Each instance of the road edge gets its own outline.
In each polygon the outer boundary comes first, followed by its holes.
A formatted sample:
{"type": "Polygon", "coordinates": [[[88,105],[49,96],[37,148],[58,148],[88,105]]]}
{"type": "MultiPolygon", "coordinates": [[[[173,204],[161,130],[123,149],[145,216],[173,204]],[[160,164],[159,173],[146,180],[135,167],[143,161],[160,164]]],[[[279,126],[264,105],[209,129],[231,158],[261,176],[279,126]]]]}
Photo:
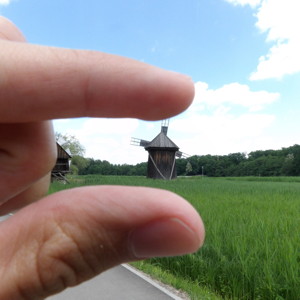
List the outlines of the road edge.
{"type": "Polygon", "coordinates": [[[129,271],[133,273],[137,276],[144,280],[167,295],[171,298],[175,300],[187,300],[189,299],[186,294],[184,298],[180,297],[173,292],[171,291],[172,287],[166,288],[164,284],[160,283],[159,282],[159,281],[153,279],[148,275],[137,269],[127,264],[122,264],[121,266],[125,268],[129,271]]]}

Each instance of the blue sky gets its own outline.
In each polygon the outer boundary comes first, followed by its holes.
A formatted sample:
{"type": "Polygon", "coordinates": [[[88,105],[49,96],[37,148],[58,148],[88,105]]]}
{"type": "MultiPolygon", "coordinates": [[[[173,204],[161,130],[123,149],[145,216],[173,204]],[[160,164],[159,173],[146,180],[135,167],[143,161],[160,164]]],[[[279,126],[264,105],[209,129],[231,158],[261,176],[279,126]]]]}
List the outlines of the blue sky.
{"type": "MultiPolygon", "coordinates": [[[[195,81],[196,94],[194,102],[186,112],[170,120],[169,137],[179,146],[182,151],[192,155],[222,154],[287,147],[300,142],[298,135],[300,108],[300,39],[299,0],[146,0],[75,1],[55,0],[42,1],[34,0],[0,0],[0,14],[9,18],[19,26],[30,43],[69,48],[90,49],[126,56],[167,69],[188,74],[195,81]]],[[[130,136],[151,140],[160,131],[160,122],[147,122],[128,119],[84,119],[60,120],[54,123],[56,131],[75,135],[86,148],[86,156],[109,161],[113,163],[136,163],[147,160],[147,154],[142,148],[130,146],[130,136]]]]}

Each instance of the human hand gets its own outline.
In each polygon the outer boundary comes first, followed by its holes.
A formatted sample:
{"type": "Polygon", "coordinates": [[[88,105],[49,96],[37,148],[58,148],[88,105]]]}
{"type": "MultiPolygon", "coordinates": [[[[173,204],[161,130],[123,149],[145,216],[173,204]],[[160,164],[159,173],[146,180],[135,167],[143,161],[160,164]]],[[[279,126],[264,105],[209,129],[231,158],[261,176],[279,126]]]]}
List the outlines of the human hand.
{"type": "Polygon", "coordinates": [[[27,44],[19,30],[7,20],[0,17],[0,126],[0,215],[20,209],[16,214],[0,224],[0,299],[42,299],[95,276],[105,270],[121,263],[156,256],[175,256],[196,251],[204,241],[204,227],[198,214],[184,199],[168,191],[137,187],[88,187],[69,190],[41,198],[46,194],[49,184],[49,174],[55,162],[56,146],[50,119],[86,116],[95,117],[133,117],[149,120],[162,119],[181,112],[191,103],[194,91],[192,82],[185,77],[125,58],[91,51],[66,50],[27,44]]]}

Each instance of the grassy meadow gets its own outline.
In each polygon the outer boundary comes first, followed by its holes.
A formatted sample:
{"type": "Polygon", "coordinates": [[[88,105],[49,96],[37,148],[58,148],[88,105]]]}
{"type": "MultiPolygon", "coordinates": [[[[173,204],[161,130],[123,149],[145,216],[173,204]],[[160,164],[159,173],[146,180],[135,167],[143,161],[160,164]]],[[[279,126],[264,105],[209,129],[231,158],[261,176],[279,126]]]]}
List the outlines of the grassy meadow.
{"type": "Polygon", "coordinates": [[[153,259],[134,264],[139,268],[178,288],[186,291],[192,299],[287,299],[296,300],[300,299],[300,178],[290,177],[267,178],[263,177],[221,178],[206,178],[199,177],[181,178],[171,181],[152,180],[140,177],[96,176],[76,176],[70,178],[70,184],[53,183],[50,192],[77,186],[107,184],[148,186],[167,189],[179,194],[188,200],[200,213],[204,221],[206,229],[206,241],[201,250],[194,254],[181,257],[153,259]]]}

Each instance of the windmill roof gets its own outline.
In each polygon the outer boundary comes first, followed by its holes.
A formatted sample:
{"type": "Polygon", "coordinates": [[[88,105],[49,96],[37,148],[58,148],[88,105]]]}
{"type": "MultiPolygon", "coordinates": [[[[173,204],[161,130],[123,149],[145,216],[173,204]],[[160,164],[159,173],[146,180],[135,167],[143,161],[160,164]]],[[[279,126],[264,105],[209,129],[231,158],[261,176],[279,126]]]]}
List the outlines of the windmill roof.
{"type": "Polygon", "coordinates": [[[160,132],[151,142],[149,142],[145,148],[145,149],[154,148],[168,148],[177,149],[178,151],[179,147],[172,141],[166,136],[164,132],[160,132]]]}
{"type": "Polygon", "coordinates": [[[72,158],[72,157],[71,153],[69,149],[64,149],[62,145],[61,145],[57,142],[56,141],[57,147],[58,158],[72,158]]]}

